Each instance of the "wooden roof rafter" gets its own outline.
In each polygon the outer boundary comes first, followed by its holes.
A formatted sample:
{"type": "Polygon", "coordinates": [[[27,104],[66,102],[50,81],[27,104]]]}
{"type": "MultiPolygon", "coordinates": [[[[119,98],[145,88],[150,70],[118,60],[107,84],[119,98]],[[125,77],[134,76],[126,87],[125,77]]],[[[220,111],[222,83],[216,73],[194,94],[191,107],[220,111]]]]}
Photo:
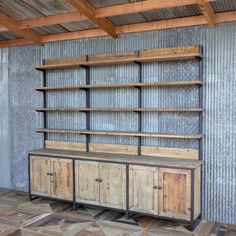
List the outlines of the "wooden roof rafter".
{"type": "MultiPolygon", "coordinates": [[[[125,4],[106,7],[95,9],[95,13],[96,19],[121,15],[139,13],[151,10],[156,10],[176,7],[183,6],[193,5],[197,3],[196,0],[183,0],[179,1],[167,0],[158,0],[158,2],[155,0],[148,0],[141,2],[137,2],[125,4]]],[[[26,19],[17,21],[17,29],[25,29],[37,27],[68,23],[71,22],[76,22],[83,21],[89,18],[82,14],[78,11],[73,12],[54,15],[48,16],[38,17],[31,19],[26,19]]],[[[0,24],[0,33],[8,30],[6,27],[0,24]]],[[[205,4],[206,3],[212,2],[216,0],[205,0],[205,4]]]]}
{"type": "Polygon", "coordinates": [[[23,37],[30,42],[40,44],[38,45],[43,45],[42,38],[42,36],[38,33],[35,31],[31,29],[19,29],[17,25],[17,21],[13,20],[13,19],[6,15],[1,12],[0,13],[0,20],[1,24],[9,30],[23,37]]]}
{"type": "MultiPolygon", "coordinates": [[[[180,27],[184,27],[202,25],[206,25],[209,23],[204,16],[194,16],[192,17],[187,17],[176,19],[158,21],[152,22],[124,25],[116,27],[117,34],[124,34],[128,33],[141,32],[155,30],[175,28],[180,27]]],[[[47,35],[42,36],[42,42],[45,43],[68,40],[74,40],[78,39],[96,37],[107,36],[107,33],[100,29],[93,29],[89,30],[77,31],[73,32],[47,35]]],[[[33,40],[25,39],[14,39],[10,40],[4,40],[0,41],[0,48],[14,46],[34,44],[33,40]]],[[[228,22],[232,21],[236,21],[236,11],[232,11],[227,13],[219,13],[215,14],[215,22],[218,23],[228,22]]]]}
{"type": "Polygon", "coordinates": [[[207,20],[210,27],[214,27],[216,22],[215,21],[215,14],[213,9],[209,2],[207,2],[203,0],[196,0],[203,14],[207,20]]]}
{"type": "Polygon", "coordinates": [[[116,38],[117,37],[116,30],[115,26],[106,18],[105,17],[101,18],[96,18],[96,9],[86,0],[67,0],[68,4],[69,3],[79,11],[80,13],[84,15],[90,20],[97,25],[111,36],[114,38],[116,38]]]}

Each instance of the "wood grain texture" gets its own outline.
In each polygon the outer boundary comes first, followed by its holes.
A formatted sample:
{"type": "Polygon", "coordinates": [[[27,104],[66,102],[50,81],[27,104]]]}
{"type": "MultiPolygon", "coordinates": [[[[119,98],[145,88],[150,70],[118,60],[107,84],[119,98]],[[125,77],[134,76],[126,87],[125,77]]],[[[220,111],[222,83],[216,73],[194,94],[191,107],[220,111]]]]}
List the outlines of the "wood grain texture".
{"type": "Polygon", "coordinates": [[[163,168],[159,168],[159,182],[162,189],[159,192],[159,207],[160,213],[159,211],[160,216],[172,217],[186,220],[190,220],[191,206],[191,172],[188,170],[182,170],[163,168]]]}
{"type": "Polygon", "coordinates": [[[202,195],[201,186],[201,167],[199,167],[195,169],[194,172],[195,177],[194,178],[194,217],[195,219],[200,215],[201,211],[201,193],[202,195]]]}
{"type": "Polygon", "coordinates": [[[69,90],[90,89],[110,88],[119,88],[138,87],[153,87],[172,86],[185,86],[202,85],[202,82],[198,80],[194,81],[188,81],[168,82],[163,82],[143,83],[134,83],[124,84],[126,83],[120,84],[97,84],[89,85],[71,86],[67,86],[47,87],[38,87],[34,88],[34,90],[39,91],[58,90],[69,90]]]}
{"type": "MultiPolygon", "coordinates": [[[[198,160],[199,154],[198,150],[196,149],[190,149],[172,148],[158,147],[146,146],[142,146],[141,149],[141,154],[144,156],[148,156],[165,157],[170,158],[187,159],[198,160]]],[[[116,153],[119,154],[137,155],[138,151],[138,150],[137,146],[131,145],[105,144],[97,143],[91,143],[90,142],[89,147],[90,152],[116,153]]],[[[57,149],[67,150],[84,151],[86,150],[86,145],[85,143],[75,142],[68,142],[53,140],[45,140],[46,148],[57,149]]]]}
{"type": "Polygon", "coordinates": [[[85,143],[75,142],[69,142],[53,140],[45,140],[45,147],[47,148],[56,149],[69,150],[82,151],[86,151],[86,145],[85,143]]]}
{"type": "Polygon", "coordinates": [[[200,112],[204,109],[198,108],[37,108],[36,111],[39,112],[81,112],[91,111],[104,112],[140,112],[138,111],[145,112],[200,112]]]}
{"type": "Polygon", "coordinates": [[[51,161],[51,171],[53,174],[51,178],[51,197],[56,198],[68,200],[73,200],[73,175],[72,164],[72,160],[70,160],[59,158],[52,158],[51,161]]]}
{"type": "Polygon", "coordinates": [[[78,159],[94,161],[101,161],[101,160],[110,162],[119,163],[139,164],[144,165],[152,165],[159,166],[183,168],[194,169],[201,165],[203,161],[199,160],[190,160],[170,158],[157,157],[143,156],[134,155],[118,154],[101,153],[87,152],[74,151],[70,150],[50,149],[49,149],[37,149],[39,150],[34,150],[29,152],[30,155],[48,156],[61,158],[65,157],[73,159],[78,159]]]}
{"type": "Polygon", "coordinates": [[[112,153],[130,154],[136,155],[137,153],[137,146],[129,145],[122,145],[108,144],[90,143],[89,145],[89,149],[91,152],[95,152],[112,153]]]}
{"type": "Polygon", "coordinates": [[[167,157],[181,159],[187,159],[198,160],[199,156],[199,151],[196,149],[186,149],[176,148],[160,147],[156,147],[142,146],[141,153],[142,155],[147,156],[148,156],[167,157]]]}
{"type": "Polygon", "coordinates": [[[191,46],[186,46],[180,47],[166,48],[146,50],[139,51],[139,54],[137,51],[133,51],[118,53],[113,53],[90,55],[86,62],[84,56],[76,57],[69,57],[58,59],[50,59],[46,60],[46,65],[32,67],[35,69],[44,70],[51,69],[70,68],[84,66],[96,66],[116,64],[123,64],[137,62],[161,61],[176,60],[180,60],[193,59],[197,57],[201,57],[200,46],[196,45],[191,46]],[[52,64],[52,60],[55,63],[57,64],[52,64]]]}
{"type": "Polygon", "coordinates": [[[49,157],[35,156],[31,156],[30,169],[30,175],[31,193],[34,194],[44,196],[50,196],[51,192],[51,187],[50,176],[46,174],[51,172],[51,164],[50,159],[49,157]]]}
{"type": "Polygon", "coordinates": [[[126,209],[126,165],[121,164],[101,163],[99,164],[100,174],[100,205],[102,206],[111,207],[119,209],[126,209]]]}
{"type": "Polygon", "coordinates": [[[129,168],[129,208],[131,211],[135,211],[145,213],[156,215],[158,215],[158,189],[154,189],[154,186],[158,186],[159,183],[158,178],[159,180],[158,173],[158,168],[156,167],[149,167],[130,165],[129,168]]]}
{"type": "Polygon", "coordinates": [[[75,183],[76,197],[76,201],[80,203],[86,203],[90,204],[99,205],[99,182],[95,180],[100,178],[99,173],[99,166],[98,162],[84,161],[80,161],[76,160],[75,163],[75,183]]]}
{"type": "Polygon", "coordinates": [[[162,138],[181,139],[201,139],[202,137],[202,135],[198,134],[172,134],[158,133],[154,133],[134,132],[114,131],[107,131],[101,130],[103,131],[97,130],[98,131],[92,130],[78,130],[60,129],[40,128],[36,129],[36,132],[41,133],[65,133],[63,134],[69,133],[74,134],[78,134],[85,135],[83,134],[99,135],[118,136],[124,136],[143,137],[162,138]]]}
{"type": "Polygon", "coordinates": [[[86,0],[65,0],[69,3],[75,8],[82,14],[84,15],[90,20],[94,23],[96,24],[107,33],[114,38],[117,38],[116,29],[112,22],[106,18],[96,18],[96,9],[86,0]]]}

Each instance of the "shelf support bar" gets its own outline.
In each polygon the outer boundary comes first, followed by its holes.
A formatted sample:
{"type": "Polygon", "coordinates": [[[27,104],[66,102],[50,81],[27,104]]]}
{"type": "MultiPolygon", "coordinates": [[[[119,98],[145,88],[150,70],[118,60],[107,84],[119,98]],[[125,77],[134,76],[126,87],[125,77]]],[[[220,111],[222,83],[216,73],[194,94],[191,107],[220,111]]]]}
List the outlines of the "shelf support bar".
{"type": "MultiPolygon", "coordinates": [[[[86,79],[86,85],[90,85],[90,67],[85,67],[86,79]]],[[[90,89],[87,89],[85,90],[86,94],[86,108],[90,108],[90,89]]],[[[88,110],[86,113],[86,130],[90,130],[90,113],[88,110]]],[[[86,152],[89,152],[90,136],[90,134],[86,134],[86,152]]],[[[88,62],[88,56],[87,54],[86,59],[88,62]]]]}
{"type": "MultiPolygon", "coordinates": [[[[138,66],[138,82],[141,83],[142,83],[142,63],[140,62],[135,62],[138,66]]],[[[140,111],[137,113],[139,114],[138,121],[138,132],[142,132],[142,112],[140,111]]],[[[139,91],[138,106],[138,108],[142,108],[142,87],[137,87],[139,91]]],[[[138,155],[141,155],[142,138],[143,137],[138,137],[138,150],[137,148],[138,155]]],[[[140,51],[138,51],[138,56],[140,55],[140,51]]]]}
{"type": "MultiPolygon", "coordinates": [[[[45,89],[43,92],[43,107],[46,108],[47,108],[47,93],[45,89]]],[[[45,110],[43,113],[43,128],[47,128],[47,113],[45,110]]],[[[47,85],[47,79],[46,70],[44,70],[43,73],[43,87],[46,87],[47,85]]],[[[44,147],[45,149],[45,145],[47,138],[47,133],[44,133],[44,147]]],[[[43,65],[45,65],[45,60],[43,60],[43,65]]]]}

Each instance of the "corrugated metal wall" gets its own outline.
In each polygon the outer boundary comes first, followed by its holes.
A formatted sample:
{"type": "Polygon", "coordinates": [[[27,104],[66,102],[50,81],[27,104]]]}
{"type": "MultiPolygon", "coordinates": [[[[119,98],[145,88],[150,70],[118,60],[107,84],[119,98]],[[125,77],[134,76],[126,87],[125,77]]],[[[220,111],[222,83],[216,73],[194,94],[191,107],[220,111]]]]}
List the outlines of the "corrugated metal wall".
{"type": "Polygon", "coordinates": [[[0,52],[0,182],[1,186],[5,187],[9,187],[11,185],[10,170],[9,146],[9,130],[8,101],[8,49],[1,49],[0,52]]]}
{"type": "MultiPolygon", "coordinates": [[[[124,35],[115,40],[109,38],[87,39],[78,41],[51,43],[42,48],[35,46],[18,47],[9,49],[9,90],[11,138],[10,158],[11,166],[11,188],[27,190],[27,163],[26,154],[28,150],[42,146],[42,135],[34,133],[34,128],[39,127],[42,121],[41,115],[34,112],[34,108],[42,106],[42,94],[32,91],[33,87],[41,84],[41,73],[31,69],[31,66],[41,64],[42,58],[47,58],[100,53],[176,46],[183,45],[202,44],[204,49],[204,122],[203,157],[204,161],[203,174],[203,218],[228,223],[236,223],[236,192],[235,125],[236,108],[235,97],[236,90],[235,79],[236,67],[235,63],[236,51],[235,43],[236,35],[236,23],[220,24],[214,30],[204,26],[198,27],[174,29],[124,35]]],[[[157,88],[147,88],[144,92],[144,106],[159,107],[198,106],[197,100],[198,92],[196,88],[181,89],[175,88],[169,90],[157,88]]],[[[196,62],[191,61],[187,63],[148,63],[144,66],[143,79],[148,82],[166,80],[192,80],[198,77],[196,62]]],[[[145,131],[170,131],[190,133],[197,133],[197,118],[192,114],[174,114],[176,115],[147,113],[144,117],[144,121],[149,121],[150,125],[145,125],[145,131]],[[165,125],[166,120],[170,121],[168,126],[165,125]]],[[[92,107],[137,107],[137,91],[133,89],[124,89],[112,90],[97,90],[92,92],[92,107]]],[[[121,113],[113,114],[93,112],[91,120],[91,129],[111,129],[135,131],[137,127],[137,115],[121,113]]],[[[133,65],[101,67],[91,70],[92,82],[97,83],[133,82],[137,80],[137,67],[133,65]]],[[[72,92],[49,92],[48,106],[75,107],[81,107],[85,106],[83,91],[74,91],[72,92]]],[[[84,83],[85,78],[83,69],[54,71],[48,73],[48,85],[71,85],[84,83]]],[[[71,114],[59,114],[55,113],[49,116],[49,127],[80,128],[85,128],[85,119],[84,114],[75,113],[71,114]]],[[[192,141],[179,141],[155,139],[144,139],[143,144],[148,145],[187,147],[196,147],[196,143],[192,141]]],[[[134,144],[138,141],[134,138],[108,137],[93,136],[92,142],[134,144]]],[[[84,141],[83,137],[74,135],[62,135],[50,134],[48,138],[55,139],[75,140],[84,141]]]]}

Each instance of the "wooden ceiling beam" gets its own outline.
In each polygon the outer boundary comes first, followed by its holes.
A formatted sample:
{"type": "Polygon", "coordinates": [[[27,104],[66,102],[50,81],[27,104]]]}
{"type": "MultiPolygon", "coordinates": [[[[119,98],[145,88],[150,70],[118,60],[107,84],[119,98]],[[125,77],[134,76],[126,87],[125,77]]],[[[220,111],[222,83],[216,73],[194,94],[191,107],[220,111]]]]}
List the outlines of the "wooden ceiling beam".
{"type": "Polygon", "coordinates": [[[213,9],[211,5],[210,6],[210,2],[207,2],[203,0],[196,0],[197,3],[202,12],[207,20],[208,24],[210,27],[214,27],[215,25],[215,14],[213,9]]]}
{"type": "Polygon", "coordinates": [[[103,17],[107,17],[121,15],[138,13],[153,10],[176,7],[189,5],[196,4],[196,0],[183,0],[179,1],[167,0],[145,0],[147,1],[143,1],[125,4],[107,7],[102,8],[98,8],[96,11],[96,17],[98,18],[103,17]]]}
{"type": "Polygon", "coordinates": [[[39,17],[31,19],[27,19],[18,21],[18,25],[19,29],[24,29],[38,27],[52,25],[67,23],[72,22],[87,20],[87,17],[81,14],[80,12],[77,11],[73,12],[56,15],[39,17]]]}
{"type": "Polygon", "coordinates": [[[117,36],[115,27],[108,19],[104,18],[96,18],[96,9],[86,0],[67,0],[67,2],[73,6],[75,8],[82,14],[84,15],[90,20],[97,25],[115,39],[117,36]]]}
{"type": "MultiPolygon", "coordinates": [[[[167,0],[146,0],[146,1],[131,3],[95,9],[95,14],[96,18],[101,18],[114,16],[128,14],[143,12],[151,10],[155,10],[174,7],[185,6],[189,5],[196,4],[196,0],[183,0],[179,1],[167,0]]],[[[62,24],[72,22],[76,22],[85,20],[89,19],[86,16],[77,11],[73,12],[55,15],[39,17],[35,18],[16,21],[18,29],[26,29],[31,28],[51,25],[62,24]]],[[[8,28],[0,24],[0,32],[8,31],[8,28]]],[[[211,2],[216,0],[205,0],[205,2],[211,2]]]]}
{"type": "Polygon", "coordinates": [[[16,21],[4,14],[0,12],[0,19],[1,25],[2,25],[8,29],[10,31],[14,32],[19,35],[25,38],[26,39],[36,43],[40,45],[43,45],[42,40],[42,36],[38,33],[31,29],[19,29],[16,21]]]}
{"type": "MultiPolygon", "coordinates": [[[[117,34],[124,34],[129,33],[149,31],[153,30],[166,29],[182,27],[187,27],[201,25],[206,25],[209,23],[204,16],[195,16],[191,17],[186,17],[177,19],[165,20],[153,22],[133,24],[120,26],[116,27],[117,34]]],[[[100,29],[91,29],[93,30],[88,30],[57,34],[49,35],[42,36],[42,42],[45,43],[68,40],[73,40],[85,38],[98,37],[107,36],[107,33],[100,29]]],[[[34,42],[30,40],[24,39],[16,39],[12,40],[0,40],[0,48],[6,47],[17,46],[21,45],[34,44],[34,42]]],[[[227,22],[236,21],[236,11],[232,11],[227,13],[221,13],[215,14],[215,23],[222,23],[227,22]]]]}

